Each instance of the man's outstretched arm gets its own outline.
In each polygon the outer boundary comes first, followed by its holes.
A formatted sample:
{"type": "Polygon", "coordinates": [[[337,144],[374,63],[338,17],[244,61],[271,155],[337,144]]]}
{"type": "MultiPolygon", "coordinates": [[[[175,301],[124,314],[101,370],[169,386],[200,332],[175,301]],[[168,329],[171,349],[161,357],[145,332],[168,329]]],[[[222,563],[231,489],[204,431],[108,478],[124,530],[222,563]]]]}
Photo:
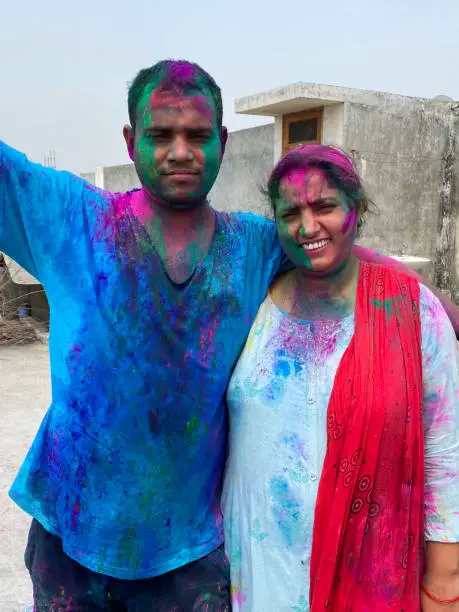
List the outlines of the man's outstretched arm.
{"type": "Polygon", "coordinates": [[[74,205],[81,196],[85,184],[83,180],[69,173],[43,167],[28,160],[26,156],[0,141],[0,250],[8,255],[41,282],[42,268],[60,253],[63,237],[69,233],[69,223],[77,212],[74,205]]]}
{"type": "Polygon", "coordinates": [[[421,282],[431,290],[440,301],[448,316],[452,324],[458,339],[459,339],[459,307],[455,305],[447,295],[437,288],[433,286],[425,279],[416,272],[403,263],[390,257],[382,255],[364,247],[358,246],[354,246],[353,253],[362,261],[383,264],[387,266],[401,271],[421,282]]]}

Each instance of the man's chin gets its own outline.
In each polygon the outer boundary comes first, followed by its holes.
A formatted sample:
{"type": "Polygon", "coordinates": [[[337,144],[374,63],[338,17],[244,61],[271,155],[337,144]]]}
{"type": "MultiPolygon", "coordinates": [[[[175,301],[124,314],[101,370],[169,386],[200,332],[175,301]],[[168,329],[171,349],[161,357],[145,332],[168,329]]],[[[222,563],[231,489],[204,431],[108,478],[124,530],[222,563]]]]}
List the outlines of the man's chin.
{"type": "Polygon", "coordinates": [[[165,203],[174,209],[183,211],[195,209],[203,205],[207,202],[207,198],[204,196],[194,197],[186,196],[182,197],[176,196],[164,196],[165,203]]]}
{"type": "Polygon", "coordinates": [[[144,185],[144,189],[156,204],[162,207],[180,211],[192,210],[200,207],[206,204],[207,200],[207,195],[183,193],[171,193],[166,190],[155,190],[144,185]]]}

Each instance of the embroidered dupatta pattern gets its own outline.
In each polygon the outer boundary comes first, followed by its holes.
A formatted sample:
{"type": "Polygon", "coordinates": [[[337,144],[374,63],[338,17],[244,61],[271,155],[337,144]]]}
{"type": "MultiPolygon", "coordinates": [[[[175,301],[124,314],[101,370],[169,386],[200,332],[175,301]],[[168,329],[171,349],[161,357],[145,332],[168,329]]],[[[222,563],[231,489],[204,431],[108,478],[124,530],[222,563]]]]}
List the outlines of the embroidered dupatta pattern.
{"type": "Polygon", "coordinates": [[[420,610],[420,580],[422,576],[424,553],[424,448],[422,413],[422,364],[418,282],[394,270],[374,264],[361,263],[355,311],[355,333],[339,365],[328,407],[327,420],[327,446],[315,510],[311,564],[310,612],[326,610],[337,612],[393,611],[414,612],[420,610]]]}

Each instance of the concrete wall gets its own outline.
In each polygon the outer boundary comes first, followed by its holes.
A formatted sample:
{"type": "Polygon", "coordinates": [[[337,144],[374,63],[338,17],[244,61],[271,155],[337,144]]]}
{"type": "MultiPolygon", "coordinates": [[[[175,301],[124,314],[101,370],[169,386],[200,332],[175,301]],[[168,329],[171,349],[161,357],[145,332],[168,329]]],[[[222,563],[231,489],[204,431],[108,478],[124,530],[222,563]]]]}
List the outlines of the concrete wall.
{"type": "MultiPolygon", "coordinates": [[[[269,206],[260,192],[260,187],[265,186],[269,173],[273,166],[273,124],[269,124],[258,127],[233,132],[229,134],[226,150],[219,176],[209,196],[211,203],[217,210],[232,211],[250,211],[270,215],[269,206]]],[[[99,166],[94,173],[87,173],[79,175],[101,188],[114,192],[122,192],[140,186],[134,165],[132,163],[118,166],[99,166]]]]}
{"type": "Polygon", "coordinates": [[[250,211],[261,214],[270,215],[269,205],[260,192],[260,187],[265,187],[270,170],[273,168],[274,123],[261,126],[233,132],[229,134],[227,147],[220,172],[216,182],[210,194],[211,205],[218,210],[231,211],[250,211]]]}
{"type": "Polygon", "coordinates": [[[274,134],[273,139],[274,143],[274,147],[273,154],[274,152],[273,161],[273,166],[280,159],[282,155],[283,141],[283,115],[279,115],[274,117],[274,134]]]}
{"type": "Polygon", "coordinates": [[[95,172],[82,172],[81,174],[80,172],[80,177],[92,184],[95,185],[95,172]]]}
{"type": "MultiPolygon", "coordinates": [[[[376,203],[380,213],[376,216],[369,214],[362,238],[362,243],[383,253],[398,255],[407,255],[429,258],[433,263],[432,275],[438,280],[439,268],[445,264],[436,263],[438,250],[437,232],[442,219],[441,196],[445,170],[445,157],[449,143],[451,116],[451,104],[409,99],[403,104],[384,103],[383,98],[377,106],[351,103],[346,103],[344,135],[344,148],[352,152],[371,199],[376,203]]],[[[448,287],[443,283],[443,288],[455,294],[455,282],[449,276],[448,287]]],[[[447,249],[456,251],[455,238],[449,233],[447,249]]]]}
{"type": "MultiPolygon", "coordinates": [[[[49,323],[50,315],[50,311],[48,301],[45,293],[41,285],[36,285],[16,284],[3,275],[2,278],[3,281],[0,286],[0,320],[2,317],[9,318],[16,317],[20,306],[27,304],[30,306],[30,313],[36,320],[49,323]]],[[[0,268],[0,272],[2,272],[3,268],[0,268]]]]}
{"type": "Polygon", "coordinates": [[[96,169],[96,185],[113,192],[124,192],[140,186],[140,183],[133,163],[123,165],[100,167],[96,169]]]}
{"type": "MultiPolygon", "coordinates": [[[[370,197],[380,210],[378,215],[369,215],[360,242],[384,254],[428,258],[431,263],[422,270],[443,289],[459,300],[457,277],[459,266],[459,244],[456,238],[459,222],[456,182],[459,171],[459,107],[453,103],[440,102],[375,93],[374,98],[330,104],[324,107],[323,142],[340,145],[353,155],[370,197]]],[[[217,210],[234,211],[251,211],[271,217],[270,206],[259,190],[266,182],[270,171],[280,155],[282,118],[277,116],[274,123],[230,133],[220,174],[210,194],[211,203],[217,210]]],[[[95,184],[111,191],[124,191],[140,185],[133,164],[97,168],[94,177],[95,184]]]]}
{"type": "MultiPolygon", "coordinates": [[[[455,246],[454,259],[456,265],[455,269],[459,276],[459,183],[458,185],[459,177],[459,105],[452,106],[452,113],[454,117],[455,129],[455,158],[454,173],[451,198],[454,205],[453,215],[454,233],[454,248],[455,246]]],[[[455,299],[456,303],[459,303],[459,292],[458,279],[456,279],[456,290],[455,299]]]]}
{"type": "Polygon", "coordinates": [[[325,106],[323,110],[323,120],[322,143],[343,147],[344,143],[344,132],[345,110],[345,103],[338,103],[325,106]]]}
{"type": "Polygon", "coordinates": [[[98,166],[94,172],[90,172],[80,173],[80,177],[100,188],[115,192],[124,192],[140,186],[140,185],[133,162],[128,164],[109,166],[98,166]]]}
{"type": "Polygon", "coordinates": [[[29,294],[26,293],[26,301],[30,304],[31,312],[31,316],[37,320],[45,322],[49,324],[50,316],[50,309],[46,294],[41,286],[33,285],[29,287],[29,294]]]}
{"type": "Polygon", "coordinates": [[[457,248],[457,225],[459,214],[459,207],[457,185],[459,170],[458,143],[459,123],[459,103],[449,104],[450,108],[447,129],[447,141],[443,155],[440,181],[439,210],[437,225],[437,236],[434,266],[434,281],[437,286],[448,292],[452,298],[459,302],[458,279],[459,262],[457,248]]]}

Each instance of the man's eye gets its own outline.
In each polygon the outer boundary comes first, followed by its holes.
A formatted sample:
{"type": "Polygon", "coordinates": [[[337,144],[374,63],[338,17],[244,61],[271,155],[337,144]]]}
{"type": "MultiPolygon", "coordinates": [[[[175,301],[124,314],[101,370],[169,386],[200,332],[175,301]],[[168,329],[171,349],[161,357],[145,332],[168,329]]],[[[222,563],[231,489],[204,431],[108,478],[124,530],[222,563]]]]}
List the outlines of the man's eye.
{"type": "Polygon", "coordinates": [[[159,132],[149,132],[148,134],[147,132],[147,137],[152,140],[159,142],[163,142],[169,140],[169,136],[167,133],[159,132]]]}
{"type": "Polygon", "coordinates": [[[193,133],[189,135],[190,140],[197,142],[205,142],[211,136],[207,133],[201,132],[196,132],[198,133],[193,133]]]}

